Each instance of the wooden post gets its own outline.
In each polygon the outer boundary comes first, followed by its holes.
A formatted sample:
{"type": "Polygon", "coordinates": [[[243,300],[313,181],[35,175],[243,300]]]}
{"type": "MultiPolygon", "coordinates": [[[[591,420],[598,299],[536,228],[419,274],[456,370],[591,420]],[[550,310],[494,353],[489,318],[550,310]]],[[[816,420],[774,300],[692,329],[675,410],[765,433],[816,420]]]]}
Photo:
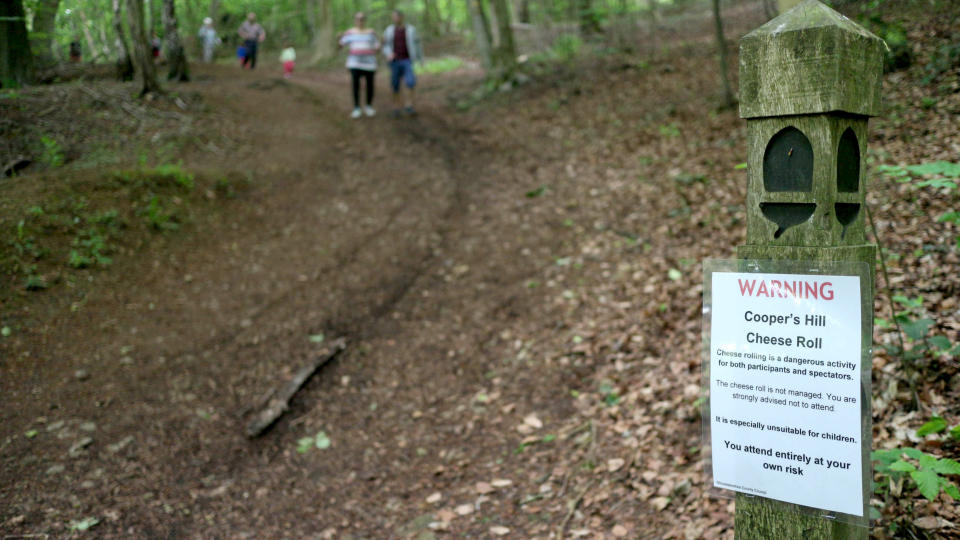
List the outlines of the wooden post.
{"type": "MultiPolygon", "coordinates": [[[[747,35],[740,42],[740,114],[748,123],[747,241],[737,250],[738,258],[756,260],[858,261],[870,264],[869,281],[862,292],[864,313],[873,311],[873,270],[877,246],[865,243],[865,180],[863,176],[866,149],[868,117],[879,114],[883,42],[852,21],[815,0],[806,0],[747,35]]],[[[867,539],[869,530],[801,511],[796,505],[738,493],[736,501],[735,532],[739,539],[867,539]]],[[[870,394],[860,396],[865,419],[861,422],[862,458],[868,463],[871,443],[870,394]]],[[[872,338],[872,317],[865,317],[862,344],[863,369],[869,376],[872,338]]],[[[870,486],[871,467],[863,468],[864,485],[870,486]]]]}

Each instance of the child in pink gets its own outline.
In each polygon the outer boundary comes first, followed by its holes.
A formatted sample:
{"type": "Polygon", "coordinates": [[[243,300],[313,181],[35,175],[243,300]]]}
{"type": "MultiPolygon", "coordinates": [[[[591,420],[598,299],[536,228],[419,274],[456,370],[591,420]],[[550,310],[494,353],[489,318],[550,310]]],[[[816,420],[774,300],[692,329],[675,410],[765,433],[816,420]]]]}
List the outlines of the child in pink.
{"type": "Polygon", "coordinates": [[[282,62],[284,71],[284,78],[290,78],[294,69],[296,57],[295,49],[288,43],[281,53],[280,60],[282,62]]]}

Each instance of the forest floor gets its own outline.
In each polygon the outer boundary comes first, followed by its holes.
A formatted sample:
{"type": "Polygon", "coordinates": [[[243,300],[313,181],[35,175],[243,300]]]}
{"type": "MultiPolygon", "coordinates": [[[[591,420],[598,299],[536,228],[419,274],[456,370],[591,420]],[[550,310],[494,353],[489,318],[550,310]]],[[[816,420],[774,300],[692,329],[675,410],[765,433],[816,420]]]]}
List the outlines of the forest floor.
{"type": "MultiPolygon", "coordinates": [[[[421,77],[417,117],[389,118],[385,80],[380,73],[377,117],[350,120],[344,71],[304,71],[284,81],[271,61],[248,73],[231,66],[195,66],[195,81],[145,105],[130,98],[131,85],[86,81],[30,90],[0,99],[0,130],[47,135],[22,176],[0,180],[4,260],[0,348],[0,533],[7,535],[242,538],[732,538],[732,501],[708,497],[700,448],[701,260],[732,257],[744,237],[745,125],[734,110],[717,109],[720,97],[707,17],[629,55],[593,53],[572,64],[553,64],[516,89],[494,93],[462,112],[457,107],[482,81],[472,68],[421,77]],[[277,425],[257,439],[243,434],[251,412],[266,395],[341,336],[347,347],[303,387],[277,425]]],[[[956,343],[960,322],[957,226],[934,219],[957,204],[957,190],[922,188],[877,173],[870,181],[870,202],[886,252],[891,288],[921,302],[909,309],[936,320],[931,332],[956,343]]],[[[871,164],[904,165],[957,159],[960,94],[956,70],[925,84],[921,63],[885,77],[885,115],[871,123],[871,164]]],[[[937,435],[918,437],[913,432],[933,415],[960,422],[960,379],[955,355],[923,360],[916,411],[900,362],[879,347],[874,358],[874,437],[877,448],[907,445],[956,459],[957,445],[937,435]]],[[[958,509],[944,494],[930,502],[905,487],[899,503],[878,491],[886,519],[874,534],[957,535],[958,509]]],[[[920,17],[910,31],[921,59],[948,36],[948,21],[920,17]]],[[[748,4],[729,29],[732,39],[763,22],[760,6],[748,4]]],[[[894,330],[877,327],[877,343],[894,343],[894,330]]],[[[878,293],[877,314],[888,312],[886,296],[878,293]]],[[[9,147],[9,156],[29,155],[29,149],[9,147]]]]}

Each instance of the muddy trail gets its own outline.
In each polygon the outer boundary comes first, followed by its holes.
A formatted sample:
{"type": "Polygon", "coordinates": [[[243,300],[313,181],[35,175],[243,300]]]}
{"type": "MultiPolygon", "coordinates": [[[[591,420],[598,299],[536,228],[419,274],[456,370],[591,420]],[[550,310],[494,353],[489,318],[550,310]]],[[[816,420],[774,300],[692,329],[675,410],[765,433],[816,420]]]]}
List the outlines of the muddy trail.
{"type": "Polygon", "coordinates": [[[232,216],[181,242],[127,263],[118,277],[97,283],[80,310],[54,309],[32,317],[37,326],[5,342],[2,382],[3,470],[0,521],[9,533],[48,532],[67,535],[69,525],[86,516],[97,516],[97,536],[303,537],[323,533],[335,538],[404,536],[425,528],[424,497],[462,480],[470,465],[500,459],[510,451],[481,427],[462,423],[462,396],[474,393],[497,362],[498,332],[529,311],[534,298],[515,293],[538,267],[522,252],[552,252],[559,240],[544,223],[532,228],[514,210],[516,194],[507,195],[491,150],[445,114],[442,94],[425,89],[417,117],[348,119],[342,94],[347,82],[341,73],[305,74],[290,83],[264,72],[252,74],[212,70],[195,85],[210,107],[234,119],[240,144],[231,166],[251,172],[254,188],[229,210],[232,216]],[[243,423],[264,394],[342,335],[348,348],[306,385],[278,424],[260,439],[245,439],[243,423]],[[324,451],[297,452],[298,441],[323,431],[333,443],[324,451]]]}
{"type": "MultiPolygon", "coordinates": [[[[574,62],[532,66],[530,83],[480,100],[466,112],[450,106],[482,85],[473,68],[421,77],[417,117],[389,118],[384,74],[378,81],[378,116],[351,121],[344,70],[301,72],[287,82],[275,71],[240,72],[232,66],[198,67],[195,80],[174,90],[186,103],[136,103],[128,87],[111,83],[57,85],[24,93],[20,102],[0,101],[0,111],[43,126],[55,125],[76,140],[98,124],[123,158],[108,166],[77,154],[71,166],[0,183],[0,234],[18,229],[10,207],[29,216],[36,179],[69,177],[92,202],[135,162],[143,141],[175,152],[166,156],[198,174],[191,219],[177,232],[146,231],[144,216],[126,209],[127,229],[110,268],[65,269],[64,262],[36,261],[49,290],[27,291],[21,274],[3,274],[0,304],[0,536],[136,538],[733,538],[733,502],[709,496],[700,444],[702,259],[731,257],[745,236],[746,129],[736,110],[717,108],[721,100],[709,10],[639,38],[632,53],[591,52],[574,62]],[[252,411],[276,388],[342,336],[347,348],[308,381],[273,428],[254,440],[243,433],[252,411]]],[[[870,123],[872,238],[884,243],[892,292],[923,300],[915,315],[938,320],[935,333],[957,341],[957,278],[956,226],[933,219],[956,206],[956,192],[918,188],[876,171],[877,167],[956,160],[960,91],[955,73],[927,83],[923,58],[911,69],[884,76],[884,114],[870,123]]],[[[872,362],[874,447],[914,446],[941,456],[956,456],[957,445],[909,438],[929,417],[915,409],[893,354],[878,347],[872,362]]],[[[955,358],[932,362],[918,398],[956,424],[960,375],[955,358]]],[[[885,516],[923,538],[913,516],[957,521],[956,504],[910,493],[885,507],[885,516]]],[[[938,50],[952,26],[914,6],[910,31],[924,51],[938,50]]],[[[744,2],[728,13],[730,43],[766,20],[760,2],[744,2]]],[[[894,329],[875,328],[876,344],[895,344],[894,329]]],[[[883,523],[872,531],[880,538],[897,536],[883,523]]],[[[139,192],[122,204],[145,205],[139,192]]],[[[878,294],[875,313],[890,309],[878,294]]],[[[0,113],[0,135],[10,122],[0,113]]]]}

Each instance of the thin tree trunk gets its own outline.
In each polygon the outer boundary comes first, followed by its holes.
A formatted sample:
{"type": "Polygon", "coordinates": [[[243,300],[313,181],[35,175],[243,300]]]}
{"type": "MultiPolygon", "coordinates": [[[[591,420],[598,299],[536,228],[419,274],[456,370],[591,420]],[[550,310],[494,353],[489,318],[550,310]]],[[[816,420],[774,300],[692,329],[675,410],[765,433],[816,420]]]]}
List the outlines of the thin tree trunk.
{"type": "Polygon", "coordinates": [[[133,80],[134,74],[134,68],[128,46],[122,19],[122,7],[121,0],[111,0],[112,4],[113,18],[113,23],[116,39],[117,58],[116,62],[117,74],[118,79],[125,81],[133,80]]]}
{"type": "Polygon", "coordinates": [[[100,56],[97,52],[98,48],[91,32],[91,25],[83,10],[78,8],[74,10],[81,22],[81,28],[86,41],[90,57],[89,60],[91,62],[95,61],[96,58],[100,56]]]}
{"type": "Polygon", "coordinates": [[[715,24],[717,44],[719,53],[720,69],[724,92],[724,100],[723,104],[726,109],[734,106],[736,102],[731,87],[728,70],[728,58],[727,47],[724,35],[720,7],[720,0],[714,0],[712,1],[715,24]]]}
{"type": "Polygon", "coordinates": [[[101,49],[106,58],[110,58],[112,55],[112,51],[110,45],[110,41],[107,34],[107,25],[98,25],[98,34],[99,40],[101,44],[101,49]]]}
{"type": "Polygon", "coordinates": [[[33,15],[32,30],[33,38],[31,42],[31,47],[34,52],[39,67],[46,67],[55,63],[52,51],[53,41],[56,25],[56,16],[58,12],[60,0],[40,0],[37,4],[33,15]]]}
{"type": "Polygon", "coordinates": [[[33,77],[33,59],[27,31],[25,15],[21,0],[2,0],[0,4],[0,87],[5,88],[19,86],[30,83],[33,77]]]}
{"type": "Polygon", "coordinates": [[[146,13],[144,19],[146,27],[145,33],[148,39],[151,39],[153,34],[156,30],[156,26],[155,7],[154,0],[146,0],[146,13]]]}
{"type": "Polygon", "coordinates": [[[466,0],[467,5],[473,25],[474,34],[482,64],[484,68],[488,73],[492,70],[493,66],[490,25],[485,12],[482,0],[466,0]]]}
{"type": "Polygon", "coordinates": [[[518,5],[517,14],[518,22],[526,24],[530,24],[530,7],[529,0],[519,0],[518,5]]]}
{"type": "Polygon", "coordinates": [[[495,69],[497,78],[505,79],[509,77],[513,72],[516,66],[516,50],[512,26],[510,9],[507,0],[491,0],[496,18],[497,22],[498,36],[498,42],[493,55],[495,69]]]}
{"type": "Polygon", "coordinates": [[[601,29],[592,4],[592,0],[576,0],[578,11],[578,20],[580,33],[585,37],[601,33],[601,29]]]}
{"type": "Polygon", "coordinates": [[[313,23],[314,32],[312,38],[312,44],[313,54],[311,61],[316,63],[333,57],[336,51],[334,40],[335,40],[333,21],[333,17],[331,11],[331,0],[309,0],[311,4],[315,4],[315,14],[316,18],[313,23]]]}
{"type": "Polygon", "coordinates": [[[424,5],[423,18],[423,24],[426,35],[436,35],[439,16],[437,7],[436,0],[423,0],[424,5]]]}
{"type": "Polygon", "coordinates": [[[778,8],[776,0],[763,0],[763,5],[765,14],[769,20],[779,15],[778,8]]]}
{"type": "Polygon", "coordinates": [[[209,16],[214,22],[216,25],[220,4],[220,0],[211,0],[209,8],[209,16]]]}
{"type": "Polygon", "coordinates": [[[660,17],[657,0],[647,0],[647,7],[648,15],[650,20],[651,28],[659,21],[660,17]]]}
{"type": "Polygon", "coordinates": [[[131,34],[132,56],[134,64],[142,82],[141,95],[153,92],[161,92],[162,90],[156,75],[156,70],[151,53],[144,21],[144,8],[142,0],[126,0],[128,22],[131,34]]]}
{"type": "Polygon", "coordinates": [[[175,9],[175,0],[163,0],[162,11],[164,30],[164,38],[166,42],[167,58],[169,68],[168,75],[168,80],[186,81],[190,81],[189,67],[182,41],[179,35],[178,26],[175,9]]]}

